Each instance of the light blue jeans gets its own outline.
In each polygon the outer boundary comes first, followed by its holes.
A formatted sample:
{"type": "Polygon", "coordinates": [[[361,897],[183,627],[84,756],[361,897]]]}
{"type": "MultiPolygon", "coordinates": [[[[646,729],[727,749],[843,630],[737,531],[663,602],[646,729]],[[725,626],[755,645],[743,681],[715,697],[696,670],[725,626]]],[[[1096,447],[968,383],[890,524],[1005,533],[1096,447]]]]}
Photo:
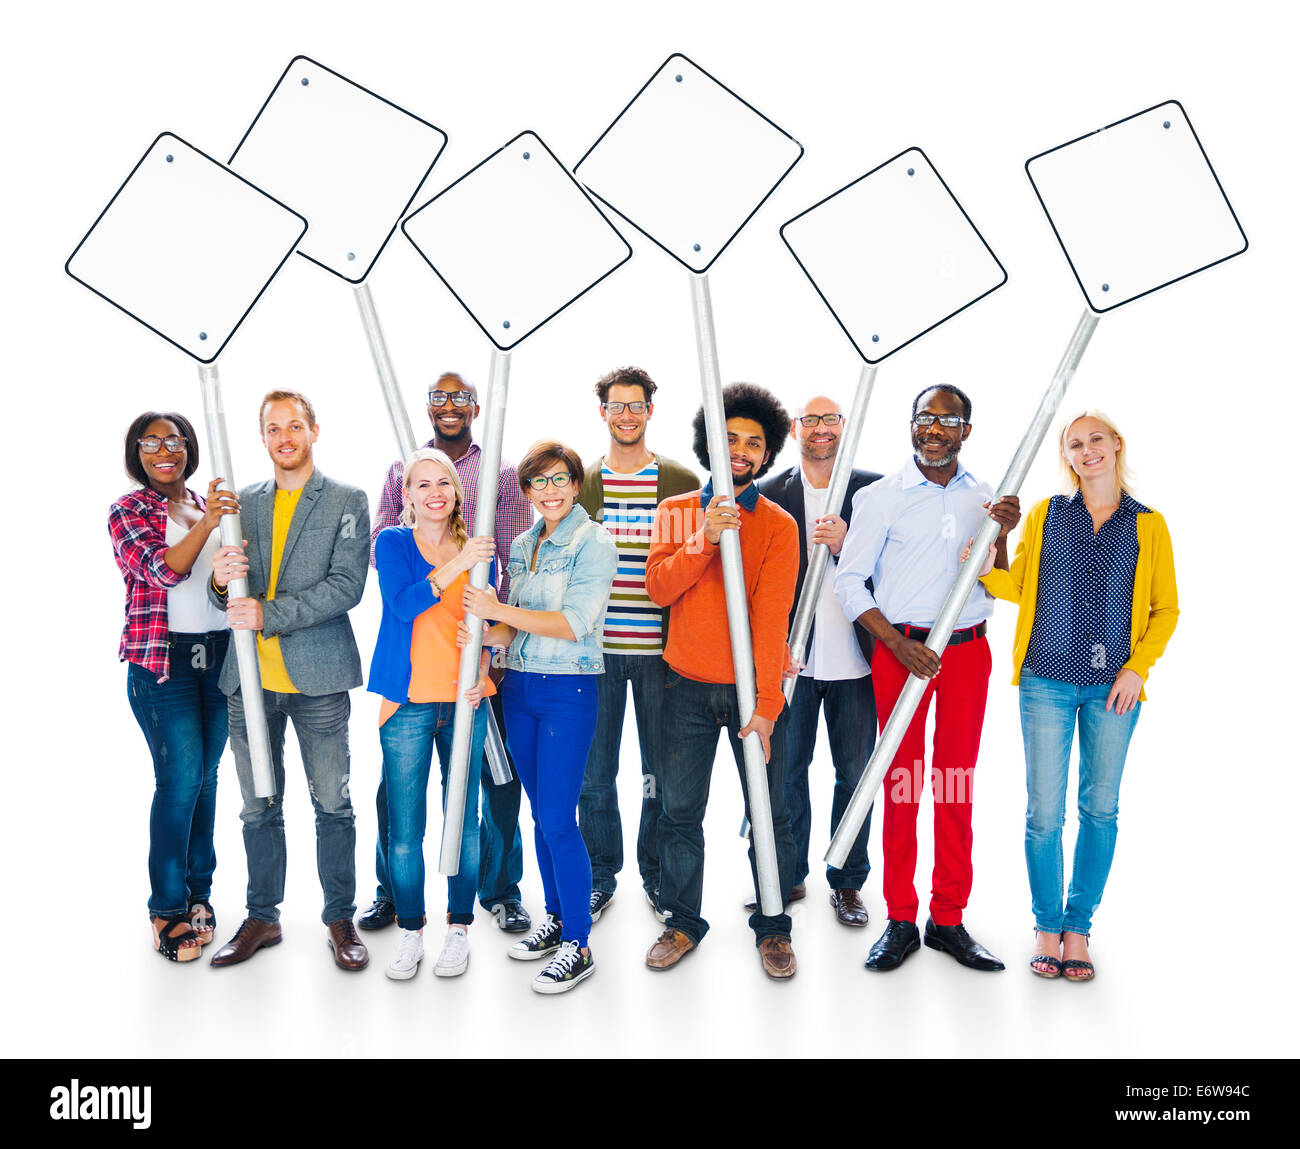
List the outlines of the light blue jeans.
{"type": "Polygon", "coordinates": [[[1067,931],[1088,935],[1109,874],[1117,837],[1118,794],[1127,750],[1142,705],[1138,703],[1124,716],[1105,709],[1110,685],[1083,687],[1022,673],[1020,683],[1020,708],[1026,760],[1028,800],[1025,847],[1035,929],[1052,934],[1067,931]],[[1080,752],[1078,799],[1079,827],[1068,894],[1064,894],[1063,832],[1069,767],[1077,718],[1080,752]]]}

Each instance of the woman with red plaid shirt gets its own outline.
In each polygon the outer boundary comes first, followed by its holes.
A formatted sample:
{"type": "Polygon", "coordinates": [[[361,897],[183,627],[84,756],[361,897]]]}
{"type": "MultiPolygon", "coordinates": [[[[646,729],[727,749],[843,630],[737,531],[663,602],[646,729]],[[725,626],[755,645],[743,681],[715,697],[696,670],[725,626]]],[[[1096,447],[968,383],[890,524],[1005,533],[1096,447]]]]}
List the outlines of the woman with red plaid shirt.
{"type": "Polygon", "coordinates": [[[213,837],[217,766],[227,739],[226,700],[217,685],[228,642],[226,616],[208,603],[206,591],[219,538],[216,528],[222,515],[238,512],[238,500],[232,492],[216,490],[220,478],[213,479],[205,501],[184,485],[199,464],[198,443],[191,423],[177,413],[146,412],[133,421],[125,435],[125,470],[140,487],[123,495],[110,508],[108,525],[116,560],[126,583],[126,621],[118,657],[128,663],[128,698],[154,758],[155,789],[150,819],[150,910],[154,948],[172,961],[193,961],[213,935],[215,920],[209,899],[215,860],[213,837]]]}

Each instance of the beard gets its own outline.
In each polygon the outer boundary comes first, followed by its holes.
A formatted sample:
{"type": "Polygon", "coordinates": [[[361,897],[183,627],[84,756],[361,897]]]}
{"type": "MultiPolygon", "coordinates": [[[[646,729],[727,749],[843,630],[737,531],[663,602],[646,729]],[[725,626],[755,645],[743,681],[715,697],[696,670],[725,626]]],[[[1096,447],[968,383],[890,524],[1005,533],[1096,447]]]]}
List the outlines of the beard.
{"type": "Polygon", "coordinates": [[[912,442],[916,461],[919,467],[927,467],[933,469],[938,469],[948,466],[956,460],[961,448],[961,442],[951,446],[945,454],[933,460],[927,458],[923,452],[923,441],[919,436],[913,435],[912,442]]]}
{"type": "Polygon", "coordinates": [[[821,461],[834,457],[837,452],[839,444],[839,438],[834,438],[828,443],[819,445],[806,440],[800,443],[800,449],[802,457],[810,460],[821,461]]]}

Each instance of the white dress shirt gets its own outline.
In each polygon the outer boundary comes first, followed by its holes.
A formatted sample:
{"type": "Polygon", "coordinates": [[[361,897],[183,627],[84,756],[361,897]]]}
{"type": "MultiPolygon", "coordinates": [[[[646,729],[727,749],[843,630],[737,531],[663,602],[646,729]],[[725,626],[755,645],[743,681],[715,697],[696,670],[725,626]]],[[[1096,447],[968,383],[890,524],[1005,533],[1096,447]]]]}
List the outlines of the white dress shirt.
{"type": "MultiPolygon", "coordinates": [[[[812,643],[801,675],[823,681],[858,679],[870,673],[870,667],[859,646],[852,621],[846,618],[834,591],[836,560],[833,555],[822,582],[815,611],[812,643]]],[[[803,484],[805,531],[809,555],[812,551],[812,538],[817,520],[827,514],[825,507],[828,489],[812,487],[801,465],[800,474],[803,484]]]]}

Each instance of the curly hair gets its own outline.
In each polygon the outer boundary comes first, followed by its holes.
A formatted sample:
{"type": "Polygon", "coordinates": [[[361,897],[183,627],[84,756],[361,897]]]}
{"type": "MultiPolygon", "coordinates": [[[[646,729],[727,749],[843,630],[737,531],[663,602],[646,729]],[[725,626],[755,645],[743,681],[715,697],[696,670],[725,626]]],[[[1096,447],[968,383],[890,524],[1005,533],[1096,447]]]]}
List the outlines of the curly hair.
{"type": "MultiPolygon", "coordinates": [[[[755,473],[755,480],[766,474],[772,467],[783,446],[791,424],[791,417],[777,398],[768,391],[756,385],[747,383],[736,383],[723,388],[723,406],[726,419],[743,418],[756,422],[763,428],[768,459],[755,473]]],[[[703,406],[697,412],[693,422],[694,437],[693,446],[697,459],[704,468],[710,469],[704,413],[703,406]]]]}

